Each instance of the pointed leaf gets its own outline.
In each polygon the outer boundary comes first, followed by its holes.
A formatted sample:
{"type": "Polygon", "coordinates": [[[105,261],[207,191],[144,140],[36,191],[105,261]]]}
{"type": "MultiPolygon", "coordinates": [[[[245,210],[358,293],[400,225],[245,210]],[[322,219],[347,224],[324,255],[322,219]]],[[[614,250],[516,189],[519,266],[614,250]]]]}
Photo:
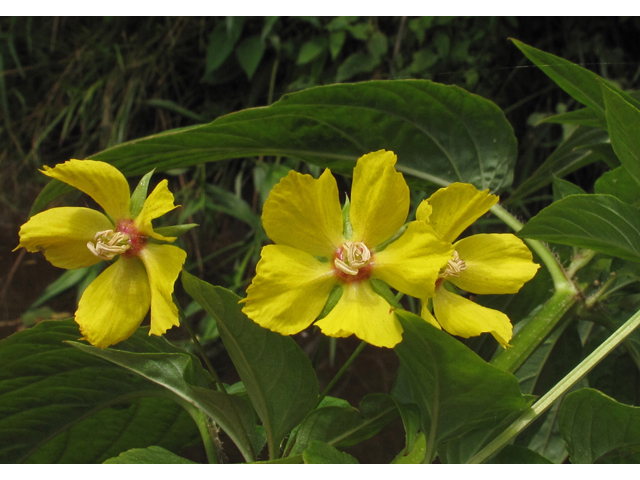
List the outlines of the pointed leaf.
{"type": "Polygon", "coordinates": [[[317,409],[310,413],[301,424],[297,431],[295,447],[291,451],[292,455],[302,453],[315,439],[337,447],[346,447],[356,444],[373,436],[391,421],[397,417],[398,410],[394,401],[388,394],[370,394],[363,399],[360,405],[360,411],[352,407],[332,406],[317,409]]]}
{"type": "MultiPolygon", "coordinates": [[[[435,328],[419,317],[408,312],[395,310],[404,329],[403,341],[395,347],[403,370],[412,391],[413,400],[420,409],[422,417],[422,429],[427,437],[427,461],[432,459],[438,446],[448,439],[461,436],[472,430],[478,431],[491,430],[509,418],[519,415],[528,407],[529,401],[520,391],[515,377],[488,364],[465,346],[446,333],[435,328]]],[[[474,450],[478,450],[488,438],[482,438],[474,450]]]]}
{"type": "Polygon", "coordinates": [[[637,207],[640,203],[640,187],[638,184],[624,167],[621,166],[609,172],[604,173],[595,183],[594,190],[595,194],[604,194],[614,196],[624,202],[637,207]]]}
{"type": "Polygon", "coordinates": [[[606,107],[606,114],[607,126],[611,140],[612,146],[621,163],[638,184],[640,184],[640,110],[620,95],[617,90],[611,88],[605,84],[602,84],[602,92],[606,107]]]}
{"type": "Polygon", "coordinates": [[[264,329],[243,314],[239,305],[240,297],[220,287],[215,287],[183,271],[182,282],[186,292],[211,315],[215,318],[223,341],[244,385],[254,407],[261,420],[266,431],[271,459],[276,456],[281,441],[307,414],[314,407],[318,393],[318,380],[308,358],[292,338],[264,329]]]}
{"type": "Polygon", "coordinates": [[[640,459],[640,408],[622,404],[596,390],[586,388],[570,394],[565,398],[561,406],[559,419],[562,435],[567,443],[570,454],[570,458],[573,463],[594,463],[618,455],[618,460],[622,461],[626,456],[629,463],[637,463],[640,459]]]}
{"type": "Polygon", "coordinates": [[[113,349],[101,349],[76,342],[68,341],[68,343],[84,352],[109,361],[141,376],[151,382],[166,389],[166,395],[188,408],[191,406],[204,413],[221,426],[238,447],[247,461],[254,460],[251,438],[254,430],[253,416],[248,406],[240,397],[211,389],[203,374],[198,375],[198,368],[194,367],[194,359],[201,368],[198,359],[185,352],[179,353],[135,353],[113,349]]]}
{"type": "Polygon", "coordinates": [[[617,89],[601,77],[594,73],[567,60],[531,47],[517,40],[512,39],[515,45],[535,64],[565,91],[574,98],[594,111],[604,123],[605,117],[605,106],[600,85],[603,84],[618,92],[628,101],[636,106],[640,104],[629,95],[617,89]]]}
{"type": "Polygon", "coordinates": [[[118,456],[109,459],[102,463],[109,464],[193,464],[195,463],[157,446],[151,446],[146,448],[142,448],[132,449],[122,453],[118,456]]]}
{"type": "Polygon", "coordinates": [[[341,452],[335,448],[325,443],[314,440],[303,454],[302,454],[305,464],[358,464],[358,461],[351,455],[341,452]]]}
{"type": "Polygon", "coordinates": [[[640,262],[640,210],[625,203],[610,195],[573,195],[548,206],[528,222],[517,234],[520,237],[588,248],[599,252],[629,260],[640,262]]]}
{"type": "MultiPolygon", "coordinates": [[[[212,161],[258,155],[282,155],[350,174],[357,159],[364,154],[382,149],[393,150],[398,156],[398,169],[404,173],[441,186],[454,182],[469,182],[480,188],[498,192],[510,186],[518,147],[513,130],[500,109],[491,102],[457,87],[441,85],[425,80],[398,80],[322,86],[286,95],[269,107],[249,109],[221,117],[208,124],[172,130],[126,143],[95,154],[91,158],[113,164],[127,176],[146,173],[152,168],[162,171],[212,161]]],[[[66,189],[59,183],[51,183],[41,194],[33,208],[34,213],[66,189]]]]}
{"type": "MultiPolygon", "coordinates": [[[[36,462],[41,463],[84,463],[101,462],[129,449],[154,444],[178,453],[183,445],[199,437],[196,426],[185,410],[174,402],[162,397],[162,389],[151,384],[142,378],[99,358],[88,356],[63,342],[77,339],[81,336],[76,323],[72,320],[43,322],[30,329],[19,332],[0,342],[0,463],[36,462]]],[[[148,337],[148,328],[144,328],[119,346],[136,349],[143,345],[156,351],[176,351],[174,347],[160,337],[148,337]]]]}

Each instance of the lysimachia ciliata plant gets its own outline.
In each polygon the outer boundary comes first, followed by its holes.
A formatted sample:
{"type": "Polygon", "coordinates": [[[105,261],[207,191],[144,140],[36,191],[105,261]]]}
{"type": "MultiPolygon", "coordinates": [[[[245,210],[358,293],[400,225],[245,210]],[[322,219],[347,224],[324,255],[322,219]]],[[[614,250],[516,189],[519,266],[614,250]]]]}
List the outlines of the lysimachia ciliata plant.
{"type": "Polygon", "coordinates": [[[224,462],[231,442],[246,462],[287,463],[358,463],[345,449],[375,436],[397,417],[405,427],[405,446],[391,456],[393,463],[549,463],[640,462],[640,411],[636,406],[638,392],[626,387],[640,372],[640,337],[633,331],[640,321],[637,286],[640,275],[640,102],[596,75],[569,62],[515,41],[519,49],[585,108],[546,119],[566,126],[566,138],[546,163],[516,188],[511,188],[517,151],[514,133],[497,105],[457,88],[420,80],[380,81],[319,87],[292,94],[268,107],[243,111],[200,125],[120,145],[83,160],[72,160],[41,171],[56,180],[44,189],[19,233],[19,248],[42,252],[54,266],[76,270],[104,262],[109,266],[84,290],[73,319],[43,322],[0,342],[0,458],[5,462],[191,463],[180,455],[182,446],[200,442],[210,463],[224,462]],[[263,245],[255,275],[244,296],[205,282],[184,269],[186,255],[177,238],[195,225],[154,226],[152,222],[177,207],[164,179],[147,195],[152,172],[253,155],[279,155],[325,167],[315,176],[291,170],[275,182],[262,207],[261,227],[273,244],[263,245]],[[331,394],[335,384],[368,344],[370,349],[394,349],[400,364],[392,390],[366,395],[357,409],[331,394]],[[187,294],[213,319],[241,382],[222,384],[173,292],[178,276],[187,294]],[[333,339],[355,336],[362,342],[322,392],[311,361],[291,336],[305,330],[333,339]],[[593,195],[560,177],[598,159],[611,168],[595,182],[593,195]],[[553,202],[524,224],[508,210],[518,210],[538,188],[553,184],[553,202]],[[70,186],[88,194],[104,212],[82,207],[44,208],[70,186]],[[172,327],[187,326],[198,357],[162,337],[172,327]],[[617,364],[608,359],[629,358],[628,368],[616,373],[622,386],[606,384],[617,364]],[[343,203],[335,174],[353,178],[343,203]],[[125,177],[145,174],[132,195],[125,177]],[[483,219],[489,211],[501,224],[483,219]],[[139,327],[149,311],[151,325],[139,327]],[[617,401],[599,390],[619,393],[617,401]]]}

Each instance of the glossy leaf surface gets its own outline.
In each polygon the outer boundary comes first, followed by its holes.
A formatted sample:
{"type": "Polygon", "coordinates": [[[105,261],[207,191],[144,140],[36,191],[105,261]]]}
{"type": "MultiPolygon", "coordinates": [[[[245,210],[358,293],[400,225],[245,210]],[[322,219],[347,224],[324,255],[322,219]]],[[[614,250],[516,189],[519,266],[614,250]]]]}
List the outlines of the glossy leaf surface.
{"type": "Polygon", "coordinates": [[[592,249],[596,251],[636,262],[640,261],[640,210],[625,203],[612,196],[606,195],[573,195],[548,206],[528,222],[516,235],[522,237],[592,249]]]}
{"type": "Polygon", "coordinates": [[[606,462],[611,461],[615,456],[618,462],[627,463],[637,463],[640,459],[640,408],[622,404],[596,390],[584,388],[565,397],[561,407],[559,421],[562,434],[569,448],[570,458],[573,463],[593,463],[601,461],[606,462]]]}
{"type": "Polygon", "coordinates": [[[264,329],[244,315],[239,304],[240,298],[231,292],[220,287],[215,287],[183,271],[182,282],[185,290],[216,320],[221,337],[246,389],[248,395],[264,426],[270,451],[270,457],[274,457],[282,439],[300,422],[315,405],[318,393],[318,380],[308,358],[292,338],[264,329]]]}
{"type": "MultiPolygon", "coordinates": [[[[394,348],[400,358],[401,368],[410,386],[412,399],[420,409],[422,417],[422,429],[432,444],[427,443],[427,455],[434,456],[436,448],[446,440],[461,437],[473,430],[479,442],[473,449],[465,448],[465,455],[471,456],[489,438],[481,433],[492,430],[509,417],[520,414],[528,407],[529,401],[520,391],[515,377],[488,364],[465,346],[446,333],[430,325],[422,319],[408,312],[398,310],[396,313],[404,329],[403,341],[394,348]]],[[[456,461],[465,461],[459,457],[456,461]]]]}
{"type": "MultiPolygon", "coordinates": [[[[17,333],[0,343],[0,461],[7,463],[35,462],[44,463],[82,463],[101,462],[129,449],[154,444],[176,452],[185,444],[199,437],[198,430],[186,411],[173,401],[160,397],[163,389],[104,360],[87,355],[63,342],[78,339],[81,335],[74,320],[43,322],[32,328],[17,333]]],[[[142,329],[119,347],[133,350],[170,351],[175,349],[162,338],[148,336],[148,329],[142,329]]]]}
{"type": "MultiPolygon", "coordinates": [[[[270,106],[245,110],[221,117],[208,124],[172,130],[122,144],[91,156],[95,160],[111,163],[127,176],[144,174],[154,168],[159,171],[213,161],[259,155],[279,155],[298,159],[345,173],[350,175],[356,160],[364,154],[382,149],[394,151],[398,156],[398,171],[442,186],[455,182],[469,182],[481,189],[500,191],[511,185],[517,149],[514,133],[501,110],[491,102],[457,87],[441,85],[425,80],[396,80],[322,86],[286,95],[270,106]]],[[[70,190],[58,182],[52,182],[41,194],[32,210],[32,215],[61,193],[70,190]]]]}
{"type": "Polygon", "coordinates": [[[132,449],[122,453],[118,456],[109,459],[102,463],[109,464],[194,464],[195,462],[188,460],[162,448],[157,446],[149,446],[151,447],[144,448],[132,449]]]}

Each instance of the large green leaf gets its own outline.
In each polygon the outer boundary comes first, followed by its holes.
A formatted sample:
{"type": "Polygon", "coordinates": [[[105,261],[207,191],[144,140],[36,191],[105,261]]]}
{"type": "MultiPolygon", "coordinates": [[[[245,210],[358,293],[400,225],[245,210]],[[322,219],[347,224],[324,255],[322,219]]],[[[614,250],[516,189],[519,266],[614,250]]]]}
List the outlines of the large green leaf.
{"type": "Polygon", "coordinates": [[[188,294],[216,319],[221,337],[246,389],[248,395],[265,428],[269,448],[270,458],[276,458],[281,440],[313,409],[317,401],[318,389],[318,380],[308,358],[292,338],[264,329],[244,315],[239,304],[240,297],[220,287],[215,287],[183,271],[182,276],[182,283],[188,294]]]}
{"type": "Polygon", "coordinates": [[[520,237],[588,248],[607,254],[634,261],[640,262],[640,210],[621,201],[611,195],[573,195],[554,203],[544,209],[527,223],[517,234],[520,237]]]}
{"type": "Polygon", "coordinates": [[[247,461],[254,461],[252,438],[255,428],[252,412],[247,404],[238,396],[214,390],[204,373],[199,362],[191,355],[183,351],[174,353],[139,353],[112,349],[101,349],[76,342],[68,342],[73,346],[89,354],[102,358],[134,373],[163,388],[164,394],[178,402],[190,410],[194,408],[212,418],[233,440],[247,461]]]}
{"type": "Polygon", "coordinates": [[[602,92],[606,107],[606,114],[607,126],[611,140],[612,146],[621,163],[638,184],[640,184],[640,110],[630,103],[615,90],[603,83],[602,92]]]}
{"type": "Polygon", "coordinates": [[[352,456],[340,451],[333,447],[325,443],[315,440],[313,440],[307,449],[303,452],[302,456],[305,464],[356,464],[359,462],[352,456]]]}
{"type": "Polygon", "coordinates": [[[604,125],[605,119],[605,105],[600,85],[603,84],[615,90],[631,103],[637,107],[640,103],[627,94],[614,87],[604,79],[596,74],[567,60],[531,47],[517,40],[512,39],[515,45],[535,64],[565,91],[575,99],[593,110],[604,125]]]}
{"type": "MultiPolygon", "coordinates": [[[[322,86],[286,95],[270,106],[245,110],[221,117],[208,124],[172,130],[122,144],[90,157],[113,164],[127,176],[144,174],[154,168],[159,171],[213,161],[259,155],[278,155],[292,157],[350,174],[355,161],[364,154],[381,149],[392,150],[398,155],[398,170],[442,186],[458,181],[472,183],[479,188],[500,191],[511,185],[517,149],[514,133],[501,110],[491,102],[455,86],[446,86],[423,80],[396,80],[322,86]]],[[[32,213],[40,210],[65,188],[57,181],[50,184],[41,194],[33,208],[32,213]]]]}
{"type": "MultiPolygon", "coordinates": [[[[0,462],[80,463],[101,462],[131,448],[144,447],[153,444],[175,452],[198,437],[196,426],[184,409],[171,400],[159,397],[162,391],[140,377],[101,359],[89,356],[63,342],[78,339],[81,335],[74,320],[42,322],[33,328],[17,333],[0,343],[0,462]]],[[[165,351],[176,349],[163,339],[156,337],[148,338],[148,329],[142,329],[120,345],[135,350],[145,345],[155,351],[165,351]]]]}
{"type": "Polygon", "coordinates": [[[360,405],[360,410],[351,407],[337,406],[331,406],[317,409],[310,413],[301,424],[297,431],[295,444],[290,455],[302,453],[315,439],[339,448],[353,445],[373,436],[391,421],[398,416],[398,410],[394,400],[386,394],[370,394],[363,399],[360,405]]]}
{"type": "Polygon", "coordinates": [[[625,461],[629,463],[637,463],[640,459],[640,408],[622,404],[596,390],[590,389],[582,389],[567,396],[562,403],[559,420],[562,435],[567,443],[570,454],[570,458],[573,463],[585,463],[606,462],[614,458],[619,461],[625,461]]]}
{"type": "Polygon", "coordinates": [[[193,464],[195,463],[157,446],[151,446],[146,448],[142,448],[132,449],[122,453],[118,456],[109,459],[102,463],[109,464],[193,464]]]}
{"type": "Polygon", "coordinates": [[[595,182],[594,191],[597,194],[613,195],[622,201],[636,207],[640,205],[640,186],[623,166],[621,166],[605,173],[595,182]]]}
{"type": "MultiPolygon", "coordinates": [[[[411,391],[411,397],[421,410],[423,431],[427,437],[427,460],[431,460],[442,443],[455,438],[462,440],[466,433],[474,431],[474,438],[478,440],[474,448],[465,447],[465,456],[471,456],[489,440],[495,429],[509,419],[521,414],[529,406],[529,399],[521,393],[515,377],[488,364],[465,346],[446,333],[430,325],[422,319],[408,312],[395,310],[404,330],[403,341],[394,348],[400,359],[401,368],[411,391]]],[[[464,457],[455,461],[465,461],[464,457]]]]}

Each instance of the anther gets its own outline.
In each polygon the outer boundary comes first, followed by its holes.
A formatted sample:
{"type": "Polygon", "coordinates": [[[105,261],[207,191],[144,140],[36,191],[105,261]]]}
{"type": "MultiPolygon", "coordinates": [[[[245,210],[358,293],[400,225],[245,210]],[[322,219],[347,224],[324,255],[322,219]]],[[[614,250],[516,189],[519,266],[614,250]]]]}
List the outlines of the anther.
{"type": "Polygon", "coordinates": [[[359,269],[368,265],[371,259],[371,254],[366,245],[362,242],[344,242],[341,253],[341,258],[335,258],[334,263],[335,267],[344,273],[354,276],[358,275],[359,269]]]}
{"type": "Polygon", "coordinates": [[[87,242],[87,247],[93,254],[102,259],[107,260],[112,260],[115,256],[125,252],[132,246],[128,243],[129,239],[128,236],[121,232],[115,232],[112,230],[104,230],[96,233],[94,237],[95,246],[92,242],[87,242]]]}
{"type": "Polygon", "coordinates": [[[444,273],[440,274],[440,278],[452,277],[456,277],[467,268],[465,261],[460,258],[458,252],[454,250],[452,259],[448,260],[446,269],[444,273]]]}

